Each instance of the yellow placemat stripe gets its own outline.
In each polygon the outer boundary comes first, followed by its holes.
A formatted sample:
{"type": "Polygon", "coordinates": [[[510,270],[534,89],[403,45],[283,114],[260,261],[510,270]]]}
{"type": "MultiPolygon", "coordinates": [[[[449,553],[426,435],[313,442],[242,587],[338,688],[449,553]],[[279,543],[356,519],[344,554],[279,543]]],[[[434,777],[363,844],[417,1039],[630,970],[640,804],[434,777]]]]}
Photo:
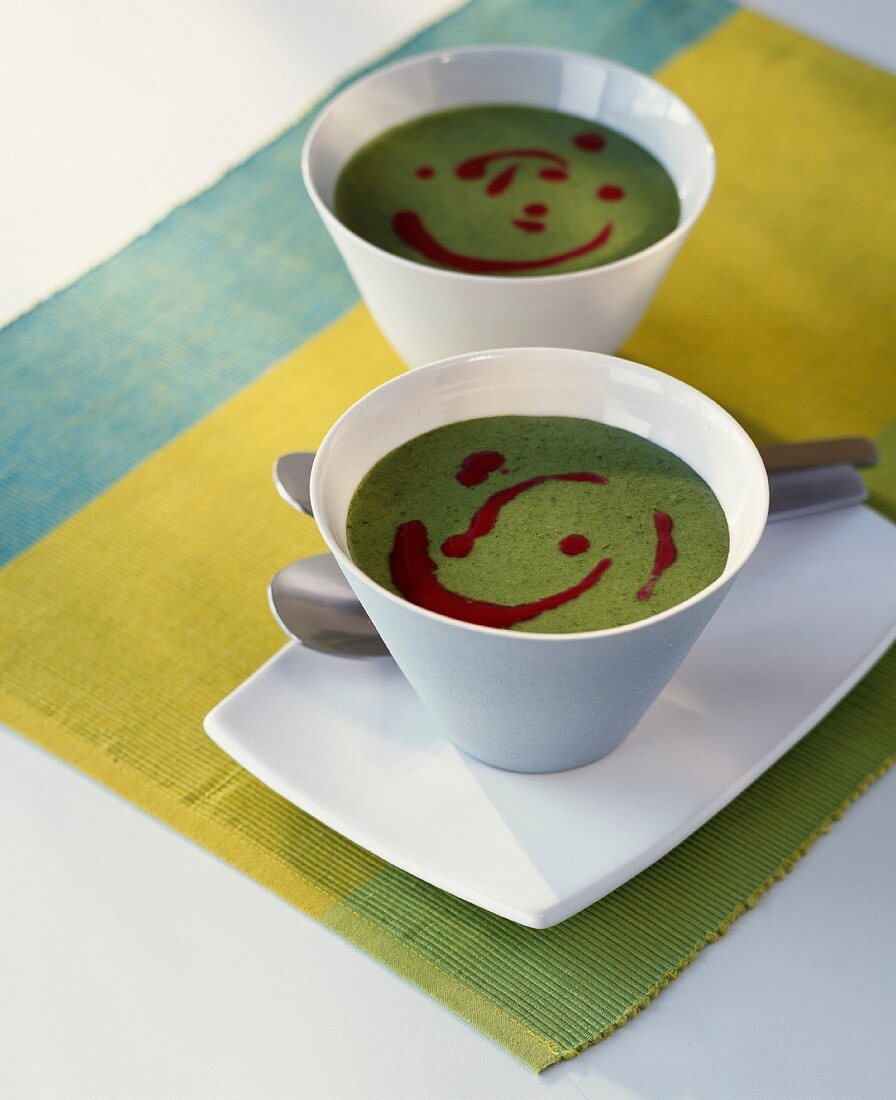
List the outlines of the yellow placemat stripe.
{"type": "Polygon", "coordinates": [[[721,401],[761,440],[863,432],[876,436],[896,415],[896,184],[896,79],[752,13],[740,12],[657,74],[703,119],[717,149],[718,179],[711,201],[644,321],[623,353],[680,376],[721,401]]]}
{"type": "Polygon", "coordinates": [[[320,848],[315,839],[329,832],[250,777],[203,736],[202,715],[285,641],[270,616],[265,599],[266,580],[287,561],[324,549],[313,522],[296,516],[274,493],[269,473],[276,456],[289,449],[313,448],[341,410],[401,366],[362,310],[355,310],[186,433],[7,566],[0,574],[0,718],[252,872],[247,853],[271,854],[275,862],[261,877],[298,904],[320,910],[302,883],[296,889],[272,881],[280,857],[334,897],[349,891],[383,863],[340,838],[320,848]]]}

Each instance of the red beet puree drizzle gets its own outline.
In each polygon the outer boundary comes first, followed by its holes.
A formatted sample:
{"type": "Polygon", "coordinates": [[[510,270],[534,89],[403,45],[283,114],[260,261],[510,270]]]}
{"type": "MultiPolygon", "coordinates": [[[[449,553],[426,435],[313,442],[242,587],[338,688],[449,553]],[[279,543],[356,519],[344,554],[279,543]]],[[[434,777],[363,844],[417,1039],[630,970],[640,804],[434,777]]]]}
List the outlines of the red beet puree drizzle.
{"type": "Polygon", "coordinates": [[[467,487],[472,487],[483,483],[489,475],[502,467],[506,461],[505,456],[495,451],[481,451],[470,454],[463,459],[458,470],[455,475],[457,482],[467,487]]]}
{"type": "Polygon", "coordinates": [[[587,551],[590,547],[590,540],[585,536],[578,534],[569,534],[561,539],[558,544],[561,552],[568,556],[576,556],[587,551]]]}
{"type": "Polygon", "coordinates": [[[512,224],[517,228],[528,233],[536,233],[544,231],[546,227],[543,222],[521,219],[513,219],[512,224]]]}
{"type": "MultiPolygon", "coordinates": [[[[560,592],[525,604],[505,605],[468,598],[445,587],[437,577],[437,566],[429,554],[429,538],[426,526],[418,519],[398,525],[389,559],[392,581],[404,598],[425,609],[473,624],[505,629],[563,605],[593,588],[613,562],[605,557],[578,583],[560,592]]],[[[477,540],[493,531],[502,508],[527,490],[550,481],[563,481],[607,484],[607,478],[587,471],[533,477],[492,494],[474,514],[466,531],[450,536],[442,543],[441,550],[447,557],[460,558],[468,556],[477,540]]],[[[677,560],[677,549],[672,537],[673,520],[666,512],[655,511],[653,516],[657,539],[654,564],[650,578],[637,593],[638,600],[649,600],[657,580],[677,560]]],[[[495,471],[506,472],[504,455],[496,451],[478,451],[465,457],[455,475],[460,484],[471,487],[481,484],[495,471]]],[[[586,536],[571,534],[560,540],[559,548],[565,555],[574,556],[586,552],[591,546],[586,536]]]]}
{"type": "Polygon", "coordinates": [[[511,260],[482,258],[452,251],[444,246],[430,234],[419,214],[414,211],[407,210],[394,213],[391,227],[402,242],[433,262],[468,273],[484,275],[517,272],[550,267],[583,256],[605,244],[611,236],[613,225],[609,220],[595,236],[581,245],[568,251],[532,260],[511,260]]]}
{"type": "Polygon", "coordinates": [[[456,558],[466,557],[471,551],[476,540],[490,533],[494,527],[501,509],[521,494],[537,486],[550,481],[588,482],[596,484],[606,484],[607,478],[588,472],[577,472],[562,474],[536,476],[496,492],[489,497],[473,516],[468,529],[464,532],[449,536],[442,544],[441,549],[446,556],[456,558]]]}
{"type": "Polygon", "coordinates": [[[509,188],[519,168],[519,164],[512,164],[501,172],[486,185],[486,194],[492,197],[502,194],[509,188]]]}
{"type": "Polygon", "coordinates": [[[573,140],[575,145],[581,149],[588,151],[595,152],[603,150],[606,143],[604,138],[599,132],[585,132],[576,136],[573,140]]]}
{"type": "Polygon", "coordinates": [[[545,150],[533,148],[499,150],[470,158],[460,163],[455,169],[458,179],[480,179],[485,175],[488,165],[494,160],[506,158],[532,158],[548,160],[564,167],[568,164],[566,159],[559,155],[545,150]]]}
{"type": "Polygon", "coordinates": [[[657,542],[653,569],[649,579],[637,594],[637,598],[642,601],[649,599],[652,594],[654,586],[660,577],[677,559],[677,549],[672,537],[673,523],[672,517],[665,512],[655,511],[653,519],[657,537],[657,542]]]}
{"type": "Polygon", "coordinates": [[[469,623],[501,629],[505,629],[563,605],[592,588],[611,565],[611,559],[605,558],[576,585],[542,599],[519,605],[504,605],[470,599],[446,588],[436,577],[437,566],[429,554],[428,530],[420,520],[413,520],[397,527],[390,557],[391,576],[399,592],[412,603],[434,612],[469,623]]]}

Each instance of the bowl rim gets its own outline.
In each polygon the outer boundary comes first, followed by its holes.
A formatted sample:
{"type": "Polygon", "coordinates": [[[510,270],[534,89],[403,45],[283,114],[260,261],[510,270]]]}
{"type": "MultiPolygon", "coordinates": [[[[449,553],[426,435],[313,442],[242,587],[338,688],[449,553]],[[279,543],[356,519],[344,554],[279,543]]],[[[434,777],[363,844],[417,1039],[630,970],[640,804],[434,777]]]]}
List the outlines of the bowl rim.
{"type": "Polygon", "coordinates": [[[551,47],[500,45],[469,46],[423,52],[377,68],[353,81],[335,95],[318,113],[304,140],[301,155],[301,172],[306,189],[318,213],[327,226],[345,234],[363,250],[415,271],[424,270],[449,279],[502,285],[531,284],[577,279],[612,272],[663,249],[686,237],[705,208],[715,185],[717,164],[714,146],[704,125],[692,108],[673,92],[651,76],[631,67],[595,54],[551,47]],[[498,54],[496,53],[565,57],[631,76],[659,88],[686,112],[701,136],[707,161],[708,177],[703,189],[697,196],[693,210],[665,235],[643,249],[617,260],[572,272],[535,275],[484,275],[458,271],[412,260],[382,248],[356,233],[341,220],[324,200],[315,183],[311,159],[315,139],[335,107],[350,94],[354,94],[389,73],[437,61],[446,62],[458,56],[498,54]]]}
{"type": "Polygon", "coordinates": [[[432,620],[480,635],[517,639],[519,644],[550,641],[557,644],[619,636],[649,628],[674,617],[699,604],[730,583],[752,555],[766,527],[769,499],[768,477],[762,458],[748,433],[730,413],[702,391],[674,376],[631,360],[598,352],[548,347],[492,348],[463,354],[433,362],[398,375],[365,394],[344,411],[327,432],[317,451],[312,465],[310,489],[313,515],[322,538],[343,569],[392,603],[432,620]],[[334,438],[341,428],[363,405],[384,392],[409,384],[423,372],[442,370],[486,359],[505,360],[512,370],[514,355],[527,359],[548,357],[560,353],[597,366],[599,362],[610,361],[605,365],[621,364],[648,378],[669,382],[697,398],[720,416],[733,435],[746,445],[746,457],[752,468],[741,467],[745,478],[754,478],[758,496],[754,529],[739,556],[729,560],[718,577],[687,599],[655,615],[630,623],[590,631],[564,632],[516,631],[470,623],[419,606],[381,585],[357,566],[349,554],[343,550],[320,505],[322,470],[334,445],[334,438]]]}

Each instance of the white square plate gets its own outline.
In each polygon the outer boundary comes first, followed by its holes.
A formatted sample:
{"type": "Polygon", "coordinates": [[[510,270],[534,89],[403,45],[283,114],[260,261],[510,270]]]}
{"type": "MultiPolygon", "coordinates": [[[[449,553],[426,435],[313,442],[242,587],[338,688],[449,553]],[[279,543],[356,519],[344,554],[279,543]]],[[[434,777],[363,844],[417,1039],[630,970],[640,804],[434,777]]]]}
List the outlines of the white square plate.
{"type": "Polygon", "coordinates": [[[424,709],[390,658],[358,660],[322,655],[296,644],[289,644],[207,715],[205,731],[225,752],[281,795],[365,848],[441,888],[521,924],[542,928],[558,923],[607,894],[665,854],[728,803],[813,727],[883,654],[896,635],[896,527],[864,506],[771,524],[722,606],[666,690],[621,747],[600,761],[572,771],[538,776],[504,772],[467,758],[432,729],[424,709]]]}

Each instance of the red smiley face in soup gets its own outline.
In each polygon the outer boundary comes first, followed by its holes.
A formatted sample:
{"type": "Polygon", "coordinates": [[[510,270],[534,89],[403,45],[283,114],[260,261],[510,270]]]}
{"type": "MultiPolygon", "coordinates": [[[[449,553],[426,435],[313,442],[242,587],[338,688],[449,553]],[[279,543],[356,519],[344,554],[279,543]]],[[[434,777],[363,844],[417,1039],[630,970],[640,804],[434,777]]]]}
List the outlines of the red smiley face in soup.
{"type": "Polygon", "coordinates": [[[395,128],[361,149],[345,167],[336,188],[336,214],[359,235],[403,256],[464,273],[478,275],[552,274],[591,266],[624,256],[667,234],[677,224],[679,207],[674,185],[661,165],[637,144],[608,128],[553,111],[515,106],[486,106],[436,113],[395,128]]]}
{"type": "MultiPolygon", "coordinates": [[[[400,210],[393,215],[392,224],[395,233],[406,245],[434,263],[472,274],[513,274],[553,267],[592,253],[609,242],[614,223],[609,219],[589,238],[571,248],[532,259],[512,259],[469,255],[451,249],[430,231],[420,214],[412,210],[400,210]]],[[[571,170],[569,160],[560,154],[539,148],[513,148],[493,150],[461,161],[455,168],[456,179],[467,181],[484,181],[484,194],[492,198],[502,195],[512,187],[521,169],[531,164],[537,167],[537,179],[559,185],[568,183],[571,170]]],[[[529,234],[542,233],[548,228],[550,208],[545,202],[531,202],[521,207],[521,217],[510,218],[510,225],[517,230],[529,234]]],[[[577,148],[596,153],[604,150],[606,142],[602,134],[594,130],[585,130],[572,139],[577,148]]],[[[619,202],[625,198],[625,190],[617,184],[601,184],[595,196],[603,202],[619,202]]],[[[417,179],[433,179],[436,173],[430,165],[423,165],[416,170],[417,179]]]]}
{"type": "MultiPolygon", "coordinates": [[[[389,563],[391,576],[396,589],[409,601],[428,610],[473,624],[506,629],[568,603],[593,588],[612,565],[612,558],[604,557],[586,573],[579,582],[552,594],[523,604],[507,605],[469,598],[448,588],[439,581],[437,565],[430,554],[428,529],[421,520],[411,520],[396,527],[389,563]]],[[[466,558],[472,551],[477,541],[486,537],[493,531],[503,509],[523,494],[549,481],[575,482],[605,487],[608,479],[598,474],[582,471],[535,476],[497,490],[474,512],[466,529],[445,538],[440,550],[448,558],[466,558]]],[[[668,513],[655,511],[653,515],[657,541],[652,572],[634,596],[641,601],[649,600],[658,579],[677,560],[677,549],[672,536],[673,520],[668,513]]],[[[481,451],[470,454],[462,460],[455,476],[459,483],[470,488],[483,484],[496,470],[507,474],[504,455],[496,451],[481,451]]],[[[557,550],[568,556],[577,556],[589,551],[591,543],[584,535],[572,533],[560,539],[557,550]]]]}

